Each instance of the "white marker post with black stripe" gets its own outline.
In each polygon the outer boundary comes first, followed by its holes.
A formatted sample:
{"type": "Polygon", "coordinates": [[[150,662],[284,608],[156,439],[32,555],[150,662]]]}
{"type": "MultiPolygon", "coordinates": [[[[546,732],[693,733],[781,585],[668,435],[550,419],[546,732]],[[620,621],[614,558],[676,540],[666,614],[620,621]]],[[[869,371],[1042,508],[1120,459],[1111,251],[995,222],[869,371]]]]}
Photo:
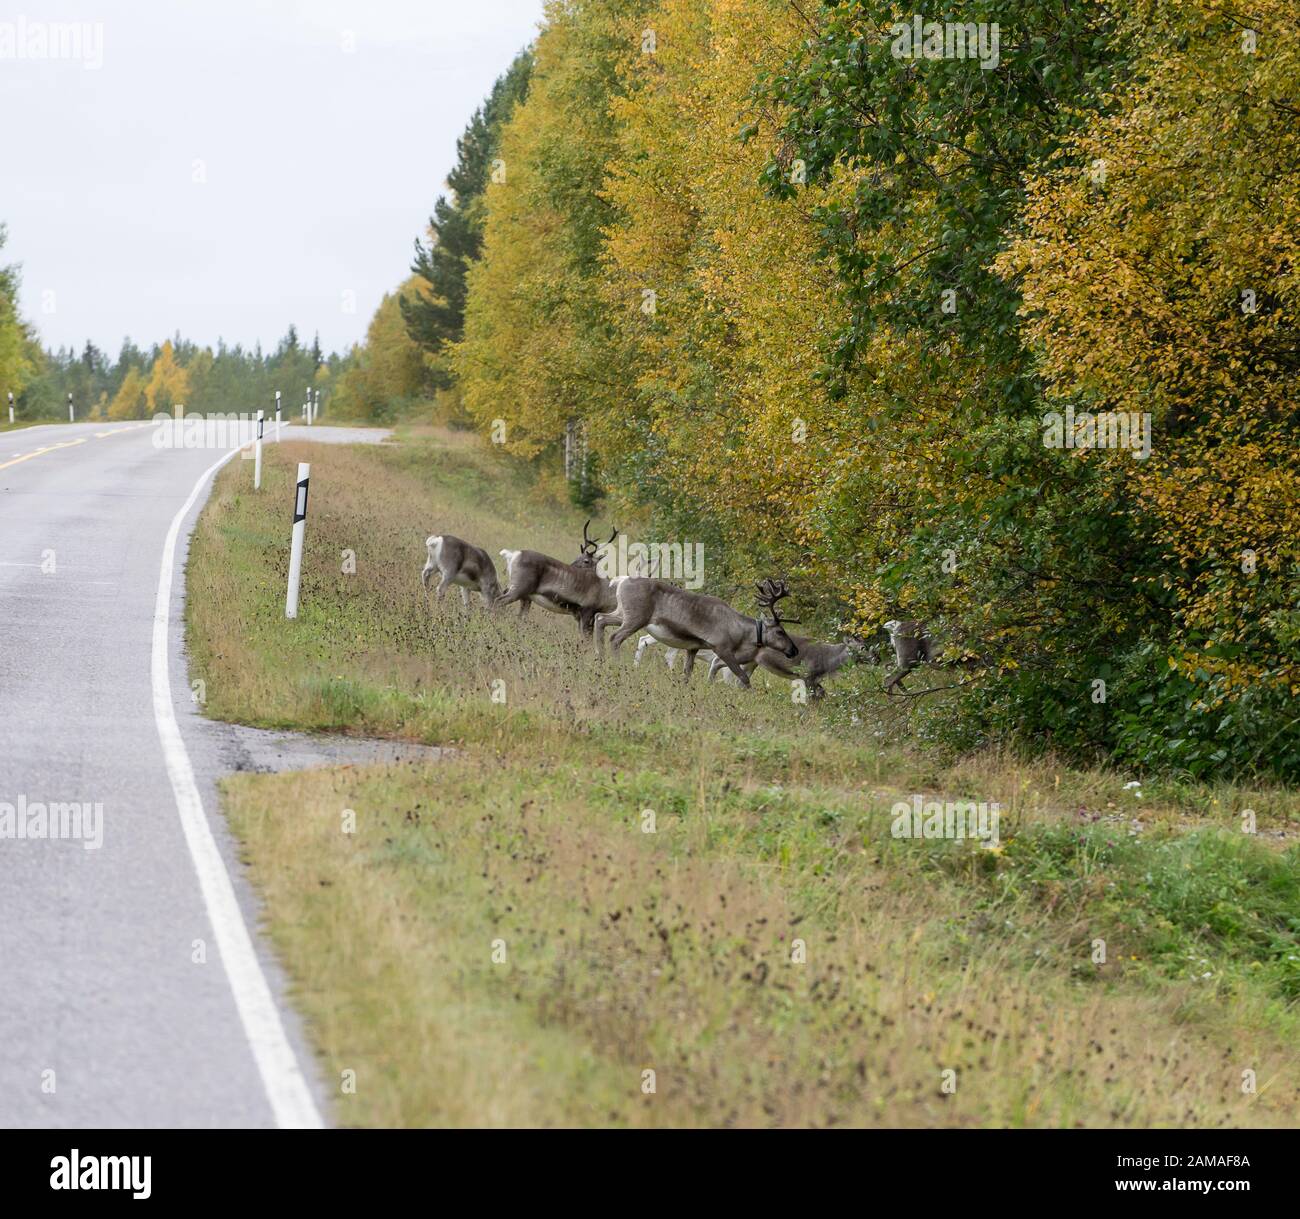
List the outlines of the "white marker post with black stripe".
{"type": "Polygon", "coordinates": [[[264,423],[264,410],[259,409],[257,413],[256,424],[254,479],[255,490],[260,489],[262,466],[262,450],[264,423]]]}
{"type": "Polygon", "coordinates": [[[279,442],[280,438],[281,412],[281,393],[277,390],[275,393],[275,405],[276,441],[279,442]]]}
{"type": "Polygon", "coordinates": [[[8,392],[8,420],[11,425],[15,423],[14,410],[14,396],[12,392],[8,392]]]}
{"type": "Polygon", "coordinates": [[[74,406],[73,401],[73,396],[72,392],[68,392],[68,406],[69,422],[75,422],[74,406]]]}
{"type": "Polygon", "coordinates": [[[291,552],[286,605],[286,618],[293,619],[297,618],[303,547],[304,543],[310,469],[310,463],[303,462],[298,465],[295,505],[292,532],[291,552]]]}

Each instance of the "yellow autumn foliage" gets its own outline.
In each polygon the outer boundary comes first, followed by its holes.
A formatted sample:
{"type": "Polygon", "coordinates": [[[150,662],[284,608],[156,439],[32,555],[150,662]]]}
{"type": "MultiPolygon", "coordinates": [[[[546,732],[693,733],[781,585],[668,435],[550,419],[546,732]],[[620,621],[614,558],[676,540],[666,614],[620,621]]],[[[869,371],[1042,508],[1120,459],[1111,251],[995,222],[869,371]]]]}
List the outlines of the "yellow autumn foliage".
{"type": "Polygon", "coordinates": [[[1001,270],[1021,278],[1027,333],[1041,350],[1050,394],[1100,410],[1151,413],[1156,439],[1150,459],[1128,464],[1128,480],[1169,560],[1158,574],[1142,576],[1170,590],[1185,646],[1174,657],[1185,669],[1222,673],[1230,690],[1268,681],[1288,690],[1299,683],[1296,618],[1300,548],[1300,460],[1296,423],[1297,320],[1300,316],[1300,171],[1296,107],[1300,62],[1294,7],[1285,0],[1259,0],[1245,25],[1225,0],[1184,0],[1147,9],[1149,53],[1111,115],[1092,123],[1065,153],[1068,164],[1030,182],[1025,235],[1003,256],[1001,270]],[[1206,656],[1207,647],[1241,654],[1206,656]]]}

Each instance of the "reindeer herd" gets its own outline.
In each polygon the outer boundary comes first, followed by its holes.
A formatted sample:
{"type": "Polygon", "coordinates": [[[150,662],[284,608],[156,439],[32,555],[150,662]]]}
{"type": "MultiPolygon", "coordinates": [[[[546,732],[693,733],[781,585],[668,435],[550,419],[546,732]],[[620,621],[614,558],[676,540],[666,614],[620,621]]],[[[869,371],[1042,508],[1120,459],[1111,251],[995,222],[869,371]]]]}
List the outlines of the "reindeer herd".
{"type": "MultiPolygon", "coordinates": [[[[494,562],[484,549],[448,534],[430,536],[426,542],[427,560],[420,577],[427,594],[433,575],[439,576],[435,594],[440,602],[450,587],[457,586],[467,607],[471,592],[478,592],[488,610],[518,602],[522,617],[534,602],[548,611],[573,616],[582,634],[594,638],[597,654],[605,656],[605,631],[614,628],[608,644],[613,652],[639,631],[636,664],[648,646],[664,645],[667,664],[672,669],[679,654],[684,657],[683,674],[689,681],[697,656],[708,664],[708,681],[721,673],[724,679],[749,688],[752,672],[759,667],[789,679],[802,681],[812,698],[824,694],[822,682],[853,661],[879,659],[880,647],[857,635],[837,643],[823,643],[785,630],[799,619],[782,618],[778,605],[790,595],[786,581],[768,578],[756,584],[758,616],[743,614],[718,597],[688,590],[654,576],[602,576],[598,569],[601,550],[617,538],[617,529],[604,544],[590,537],[585,523],[579,556],[568,563],[532,550],[500,550],[506,566],[506,590],[502,592],[494,562]]],[[[883,624],[899,667],[886,684],[886,692],[907,691],[902,679],[918,664],[936,659],[929,634],[920,622],[895,620],[883,624]]]]}

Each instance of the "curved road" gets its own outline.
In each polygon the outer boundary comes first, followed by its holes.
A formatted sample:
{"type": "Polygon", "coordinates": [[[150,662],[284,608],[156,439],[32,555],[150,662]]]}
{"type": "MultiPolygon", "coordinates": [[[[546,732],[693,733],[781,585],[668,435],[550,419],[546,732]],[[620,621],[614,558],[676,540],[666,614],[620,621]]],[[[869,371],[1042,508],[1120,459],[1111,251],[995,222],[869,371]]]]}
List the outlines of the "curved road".
{"type": "MultiPolygon", "coordinates": [[[[211,735],[203,731],[191,699],[182,649],[182,577],[186,543],[222,449],[163,450],[153,445],[153,425],[89,423],[0,432],[0,1126],[317,1126],[327,1110],[323,1089],[295,1017],[284,1002],[284,981],[256,931],[257,909],[217,806],[215,783],[225,770],[211,735]],[[174,574],[167,579],[163,544],[174,529],[174,574]]],[[[354,429],[296,428],[294,440],[347,441],[375,439],[354,429]]],[[[292,507],[286,503],[286,545],[292,507]]]]}

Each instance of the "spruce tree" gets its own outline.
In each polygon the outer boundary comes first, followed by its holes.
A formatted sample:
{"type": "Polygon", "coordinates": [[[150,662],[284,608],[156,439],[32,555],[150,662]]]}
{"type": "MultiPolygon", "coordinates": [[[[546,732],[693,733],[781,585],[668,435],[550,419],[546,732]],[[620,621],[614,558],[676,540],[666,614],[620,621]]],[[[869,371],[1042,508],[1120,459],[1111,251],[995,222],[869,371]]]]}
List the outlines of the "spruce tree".
{"type": "MultiPolygon", "coordinates": [[[[450,193],[439,197],[430,220],[428,245],[417,238],[411,271],[427,285],[427,292],[404,295],[400,300],[401,314],[411,339],[428,355],[438,355],[445,343],[459,340],[463,331],[467,267],[480,256],[484,221],[483,196],[493,172],[493,163],[499,130],[513,109],[526,95],[532,60],[530,50],[519,53],[507,72],[498,79],[483,106],[474,114],[457,144],[457,164],[446,178],[450,193]]],[[[444,372],[434,375],[435,384],[446,385],[450,380],[444,372]]]]}

